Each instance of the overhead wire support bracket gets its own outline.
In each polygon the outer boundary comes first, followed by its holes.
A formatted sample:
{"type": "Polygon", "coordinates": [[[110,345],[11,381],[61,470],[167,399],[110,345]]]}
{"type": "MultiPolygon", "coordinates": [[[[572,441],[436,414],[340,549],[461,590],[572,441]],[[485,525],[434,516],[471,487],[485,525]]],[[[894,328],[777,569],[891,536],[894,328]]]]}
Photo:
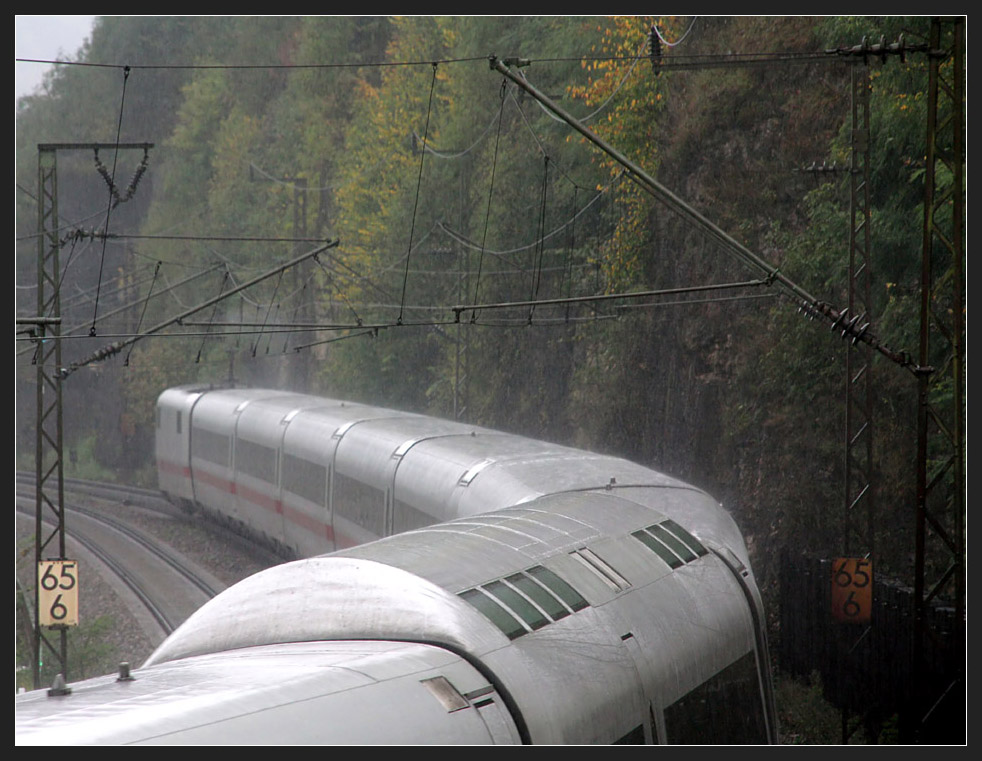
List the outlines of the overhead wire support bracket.
{"type": "Polygon", "coordinates": [[[825,50],[825,54],[846,57],[861,57],[864,64],[868,64],[870,56],[879,57],[881,62],[885,62],[888,55],[899,55],[902,62],[906,60],[906,54],[910,52],[924,52],[930,56],[937,57],[943,55],[944,51],[932,50],[928,44],[907,45],[903,34],[901,34],[896,42],[887,44],[883,35],[878,43],[870,43],[868,36],[864,36],[860,45],[830,49],[825,50]]]}
{"type": "Polygon", "coordinates": [[[258,283],[282,272],[339,245],[340,240],[334,240],[297,257],[254,278],[218,296],[208,300],[133,337],[104,346],[86,358],[72,363],[67,367],[59,368],[58,373],[63,380],[79,368],[115,355],[125,347],[175,324],[180,324],[184,319],[258,283]]]}
{"type": "Polygon", "coordinates": [[[554,306],[592,303],[605,301],[635,299],[702,292],[708,291],[759,286],[770,286],[772,281],[768,279],[724,284],[716,284],[634,292],[537,299],[518,301],[452,306],[455,317],[455,322],[459,322],[461,312],[478,311],[545,306],[554,306]]]}
{"type": "MultiPolygon", "coordinates": [[[[623,166],[632,180],[675,212],[701,229],[745,264],[775,281],[808,306],[808,310],[833,322],[840,319],[841,312],[825,302],[820,301],[773,266],[751,251],[659,183],[638,165],[579,122],[544,94],[540,92],[525,79],[512,71],[503,60],[491,55],[490,66],[517,85],[623,166]]],[[[916,373],[919,368],[913,367],[910,353],[893,351],[879,342],[868,330],[849,335],[869,345],[895,363],[916,373]]]]}

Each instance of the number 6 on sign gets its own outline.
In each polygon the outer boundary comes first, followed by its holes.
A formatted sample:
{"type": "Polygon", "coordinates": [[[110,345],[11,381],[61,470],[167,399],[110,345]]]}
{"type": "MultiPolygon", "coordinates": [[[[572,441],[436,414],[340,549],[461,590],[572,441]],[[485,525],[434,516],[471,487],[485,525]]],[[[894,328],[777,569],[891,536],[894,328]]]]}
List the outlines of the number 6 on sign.
{"type": "Polygon", "coordinates": [[[37,579],[38,589],[39,621],[41,626],[55,627],[78,626],[78,562],[73,560],[48,560],[39,562],[37,579]]]}
{"type": "Polygon", "coordinates": [[[836,558],[832,565],[831,604],[833,617],[838,621],[862,623],[869,623],[872,606],[872,561],[868,558],[836,558]]]}

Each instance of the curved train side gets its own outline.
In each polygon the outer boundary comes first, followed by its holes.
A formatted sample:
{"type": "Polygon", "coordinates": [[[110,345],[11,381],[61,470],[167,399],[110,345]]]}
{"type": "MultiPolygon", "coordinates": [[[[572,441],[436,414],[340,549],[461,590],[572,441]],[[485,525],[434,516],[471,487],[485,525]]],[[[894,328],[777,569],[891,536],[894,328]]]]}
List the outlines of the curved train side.
{"type": "Polygon", "coordinates": [[[262,535],[302,557],[246,579],[207,603],[161,645],[128,683],[106,677],[74,685],[71,696],[50,699],[39,691],[17,698],[18,743],[232,743],[437,744],[776,743],[777,729],[760,601],[742,539],[730,516],[702,491],[630,462],[416,415],[272,391],[187,389],[166,390],[159,399],[158,442],[161,489],[262,535]]]}

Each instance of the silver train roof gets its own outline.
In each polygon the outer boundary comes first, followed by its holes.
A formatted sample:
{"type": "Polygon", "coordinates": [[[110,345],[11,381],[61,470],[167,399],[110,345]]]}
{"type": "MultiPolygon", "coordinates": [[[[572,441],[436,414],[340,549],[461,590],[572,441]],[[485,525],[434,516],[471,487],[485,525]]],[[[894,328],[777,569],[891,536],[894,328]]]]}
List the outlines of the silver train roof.
{"type": "Polygon", "coordinates": [[[564,562],[572,550],[609,537],[629,537],[629,531],[668,517],[696,526],[697,538],[719,546],[743,549],[738,530],[721,508],[700,491],[685,491],[677,509],[667,514],[608,491],[557,494],[498,512],[423,528],[343,551],[273,567],[238,583],[201,607],[151,655],[144,666],[210,652],[286,642],[359,639],[363,638],[434,642],[472,653],[484,653],[508,645],[508,639],[473,607],[459,598],[457,592],[539,563],[564,562]]]}

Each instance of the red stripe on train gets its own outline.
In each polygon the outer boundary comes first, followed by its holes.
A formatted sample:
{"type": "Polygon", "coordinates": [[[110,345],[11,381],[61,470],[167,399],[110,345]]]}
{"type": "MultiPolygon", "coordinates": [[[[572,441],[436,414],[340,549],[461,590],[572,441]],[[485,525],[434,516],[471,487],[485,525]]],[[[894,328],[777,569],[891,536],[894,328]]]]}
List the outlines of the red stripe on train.
{"type": "MultiPolygon", "coordinates": [[[[334,542],[336,537],[332,526],[265,494],[243,486],[238,486],[232,481],[209,472],[199,467],[196,471],[196,477],[198,481],[233,495],[237,494],[248,501],[273,513],[283,515],[285,519],[301,528],[325,539],[330,542],[334,542]]],[[[165,473],[191,479],[189,467],[164,460],[158,460],[158,469],[165,473]]],[[[338,546],[354,546],[354,542],[340,541],[338,546]]]]}
{"type": "Polygon", "coordinates": [[[171,475],[190,479],[190,470],[188,466],[165,460],[157,460],[158,471],[171,475]]]}

